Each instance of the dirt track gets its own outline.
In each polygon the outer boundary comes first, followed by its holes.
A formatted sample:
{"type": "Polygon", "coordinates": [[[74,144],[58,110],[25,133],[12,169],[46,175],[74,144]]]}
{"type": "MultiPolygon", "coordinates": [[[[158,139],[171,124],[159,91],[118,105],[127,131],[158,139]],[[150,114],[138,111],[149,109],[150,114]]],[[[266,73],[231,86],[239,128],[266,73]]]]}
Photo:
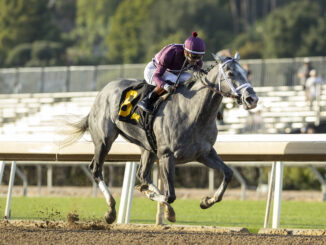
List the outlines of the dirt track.
{"type": "MultiPolygon", "coordinates": [[[[175,226],[137,225],[108,225],[102,222],[89,222],[85,223],[73,221],[67,222],[56,222],[12,221],[8,222],[4,221],[0,221],[0,244],[88,244],[192,244],[279,244],[326,244],[326,231],[315,231],[301,235],[292,235],[287,231],[281,230],[276,234],[250,234],[246,229],[239,231],[235,228],[231,231],[224,228],[213,227],[175,226]]],[[[45,196],[92,196],[92,188],[73,188],[53,188],[49,190],[43,187],[40,195],[45,196]]],[[[320,192],[283,192],[283,198],[287,200],[296,200],[315,201],[320,200],[320,192]]],[[[208,190],[190,189],[177,189],[177,194],[179,198],[199,198],[208,193],[208,190]]],[[[240,199],[241,193],[237,190],[228,190],[224,199],[240,199]]],[[[258,197],[256,191],[247,191],[247,199],[266,199],[266,194],[258,197]]],[[[33,187],[28,189],[28,196],[38,196],[38,192],[37,188],[33,187]]],[[[21,187],[16,187],[13,194],[20,195],[21,191],[21,187]]],[[[115,196],[119,196],[120,189],[114,189],[115,196]]],[[[0,194],[4,194],[7,188],[1,187],[0,194]]],[[[135,192],[136,196],[140,194],[135,192]]]]}
{"type": "Polygon", "coordinates": [[[91,244],[224,244],[301,244],[326,244],[326,236],[271,235],[266,235],[260,234],[256,235],[248,233],[246,230],[234,232],[214,227],[196,227],[174,226],[136,225],[107,225],[103,223],[77,223],[69,222],[60,223],[28,222],[18,222],[10,223],[3,221],[0,224],[0,244],[91,244]]]}

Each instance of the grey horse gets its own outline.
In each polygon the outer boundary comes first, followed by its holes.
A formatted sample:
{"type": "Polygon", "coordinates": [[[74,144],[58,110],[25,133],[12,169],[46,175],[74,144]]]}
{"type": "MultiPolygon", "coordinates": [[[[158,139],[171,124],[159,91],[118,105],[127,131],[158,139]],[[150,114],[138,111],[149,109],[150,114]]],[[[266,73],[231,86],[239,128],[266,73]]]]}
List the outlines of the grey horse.
{"type": "Polygon", "coordinates": [[[137,177],[141,183],[140,190],[146,194],[150,199],[159,202],[165,206],[165,217],[170,221],[175,222],[175,214],[171,204],[176,199],[174,182],[175,176],[175,165],[195,161],[202,163],[208,167],[220,170],[223,174],[223,180],[213,197],[205,197],[201,200],[200,207],[205,209],[222,200],[223,195],[233,175],[232,171],[217,154],[213,147],[217,137],[216,115],[223,96],[232,97],[247,110],[257,107],[258,98],[252,87],[246,78],[246,72],[240,65],[238,61],[240,57],[238,52],[234,58],[228,57],[224,58],[213,55],[217,62],[205,72],[194,72],[191,79],[178,86],[174,94],[170,94],[166,100],[162,102],[155,115],[153,123],[153,130],[157,143],[157,152],[153,151],[144,131],[138,126],[118,120],[119,106],[121,95],[124,90],[138,82],[134,80],[122,80],[110,82],[98,94],[89,114],[78,122],[71,125],[74,129],[69,133],[74,136],[74,141],[81,137],[88,130],[90,134],[95,147],[95,153],[89,167],[94,179],[98,184],[106,199],[109,209],[105,216],[107,223],[113,223],[116,218],[115,201],[103,180],[102,169],[105,158],[118,135],[122,135],[126,140],[139,146],[141,150],[140,164],[137,171],[137,177]],[[151,177],[152,165],[158,160],[164,192],[161,192],[153,183],[151,177]]]}

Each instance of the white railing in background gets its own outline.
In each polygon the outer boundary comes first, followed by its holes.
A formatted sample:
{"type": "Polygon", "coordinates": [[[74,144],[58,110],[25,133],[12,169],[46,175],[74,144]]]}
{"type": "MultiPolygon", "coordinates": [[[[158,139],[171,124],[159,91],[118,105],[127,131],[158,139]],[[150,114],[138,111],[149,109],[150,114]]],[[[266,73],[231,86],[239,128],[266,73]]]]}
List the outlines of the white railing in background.
{"type": "MultiPolygon", "coordinates": [[[[322,166],[326,165],[326,135],[322,134],[317,134],[311,135],[306,134],[302,135],[220,135],[214,147],[222,159],[226,162],[238,162],[238,166],[241,166],[241,162],[260,162],[263,164],[267,162],[273,162],[275,173],[275,190],[274,197],[273,228],[279,228],[280,222],[283,169],[284,164],[294,165],[310,166],[315,165],[322,166]]],[[[53,142],[21,142],[17,141],[0,141],[0,160],[5,161],[13,161],[13,169],[17,161],[46,161],[55,165],[59,162],[81,162],[90,161],[93,155],[93,144],[89,142],[79,142],[64,149],[59,149],[57,145],[53,142]]],[[[112,147],[110,152],[106,159],[108,161],[139,161],[140,157],[140,150],[136,145],[124,142],[115,142],[112,147]]],[[[135,168],[128,167],[131,170],[126,170],[125,175],[129,180],[129,184],[124,185],[124,189],[123,193],[129,193],[134,186],[134,182],[135,168]]],[[[10,205],[11,195],[9,195],[14,181],[10,180],[5,217],[10,218],[10,205]]],[[[131,199],[126,200],[126,197],[123,197],[126,207],[118,210],[130,210],[131,206],[131,199]]],[[[265,222],[265,227],[268,227],[268,217],[270,205],[267,203],[265,222]]],[[[121,216],[126,218],[120,222],[129,223],[129,213],[122,213],[121,216]]],[[[268,196],[269,201],[272,195],[271,189],[268,196]]],[[[0,164],[0,171],[2,166],[0,164]]]]}

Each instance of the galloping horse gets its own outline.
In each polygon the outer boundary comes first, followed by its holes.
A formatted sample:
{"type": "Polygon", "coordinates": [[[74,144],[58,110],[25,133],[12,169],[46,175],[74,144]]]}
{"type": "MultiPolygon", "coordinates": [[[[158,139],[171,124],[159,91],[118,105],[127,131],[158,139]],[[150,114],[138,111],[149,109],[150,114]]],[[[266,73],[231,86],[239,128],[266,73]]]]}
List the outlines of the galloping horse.
{"type": "Polygon", "coordinates": [[[77,141],[87,130],[90,134],[95,148],[95,154],[89,166],[91,172],[99,187],[104,194],[109,208],[105,216],[107,223],[113,223],[116,217],[115,201],[103,180],[102,169],[105,158],[118,135],[122,135],[125,139],[140,146],[141,150],[140,164],[137,172],[137,176],[141,183],[140,190],[146,194],[149,198],[165,205],[165,217],[170,221],[175,222],[174,211],[170,204],[176,199],[174,182],[175,172],[175,165],[195,161],[202,163],[208,167],[220,170],[223,174],[223,180],[213,197],[206,197],[201,200],[200,207],[205,209],[222,200],[223,195],[234,173],[221,159],[213,148],[217,135],[216,117],[223,96],[232,97],[247,110],[257,107],[258,98],[246,77],[246,72],[238,62],[240,57],[238,52],[234,58],[228,57],[224,58],[215,56],[216,64],[205,72],[194,72],[191,79],[178,86],[175,93],[171,94],[166,100],[162,102],[153,119],[153,130],[157,143],[157,152],[153,151],[144,130],[138,126],[118,120],[119,107],[122,91],[138,82],[134,80],[121,80],[108,83],[97,96],[89,114],[78,122],[72,125],[74,129],[71,133],[77,141]],[[153,164],[158,159],[164,191],[160,192],[151,180],[151,171],[153,164]]]}

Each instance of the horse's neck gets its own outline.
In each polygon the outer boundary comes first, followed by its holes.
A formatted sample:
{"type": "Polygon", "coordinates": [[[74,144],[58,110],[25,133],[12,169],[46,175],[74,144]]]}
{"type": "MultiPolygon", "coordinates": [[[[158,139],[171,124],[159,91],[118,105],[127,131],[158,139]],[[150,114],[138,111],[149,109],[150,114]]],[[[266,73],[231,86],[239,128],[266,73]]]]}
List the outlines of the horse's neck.
{"type": "Polygon", "coordinates": [[[194,84],[189,90],[189,94],[194,93],[193,97],[189,100],[187,100],[187,107],[191,109],[192,113],[191,113],[195,119],[196,120],[201,119],[208,122],[209,120],[213,120],[215,121],[219,105],[220,105],[222,98],[220,95],[216,94],[209,89],[204,87],[203,83],[199,80],[201,79],[205,79],[209,74],[206,76],[202,76],[198,75],[196,78],[196,82],[194,84]]]}

